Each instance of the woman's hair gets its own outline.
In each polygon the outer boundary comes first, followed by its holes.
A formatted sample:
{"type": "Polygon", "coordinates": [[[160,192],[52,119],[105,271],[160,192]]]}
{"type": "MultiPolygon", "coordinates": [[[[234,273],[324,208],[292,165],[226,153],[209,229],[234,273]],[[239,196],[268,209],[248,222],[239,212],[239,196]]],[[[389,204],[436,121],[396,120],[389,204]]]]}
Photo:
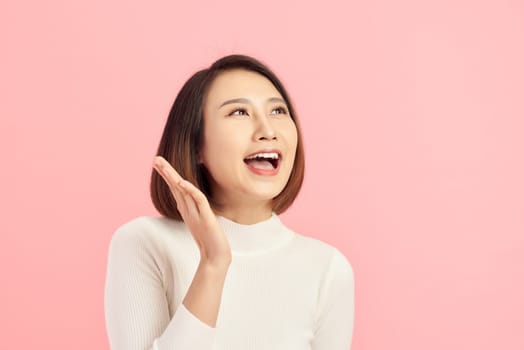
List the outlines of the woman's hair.
{"type": "MultiPolygon", "coordinates": [[[[165,158],[183,178],[192,183],[204,193],[213,207],[216,203],[211,196],[209,181],[209,175],[205,167],[198,163],[198,152],[203,142],[204,119],[203,114],[204,102],[210,86],[214,79],[222,72],[235,69],[242,69],[258,73],[270,80],[286,102],[290,115],[296,126],[298,136],[296,154],[292,170],[286,186],[272,201],[272,210],[279,214],[289,208],[297,196],[303,183],[305,164],[305,159],[300,128],[290,99],[283,85],[273,72],[261,62],[251,57],[244,55],[229,55],[219,59],[208,68],[196,72],[183,86],[176,98],[170,111],[156,154],[165,158]]],[[[163,178],[153,169],[151,174],[150,191],[153,204],[162,215],[177,220],[182,220],[174,198],[169,187],[163,178]]]]}

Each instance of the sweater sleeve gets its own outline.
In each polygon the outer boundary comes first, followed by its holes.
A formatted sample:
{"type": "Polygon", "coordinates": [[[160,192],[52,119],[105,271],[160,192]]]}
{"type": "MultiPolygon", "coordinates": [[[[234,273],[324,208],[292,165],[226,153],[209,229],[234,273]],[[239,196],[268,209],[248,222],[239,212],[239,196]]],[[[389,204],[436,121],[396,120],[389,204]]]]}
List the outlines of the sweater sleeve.
{"type": "Polygon", "coordinates": [[[163,283],[162,275],[159,267],[161,263],[159,256],[154,254],[154,250],[151,243],[138,231],[130,229],[126,230],[121,227],[116,231],[111,240],[109,248],[104,296],[104,306],[106,327],[111,350],[190,350],[211,350],[216,337],[216,328],[208,325],[196,317],[181,303],[170,320],[169,315],[169,310],[163,283]]]}
{"type": "Polygon", "coordinates": [[[313,340],[312,341],[312,350],[349,350],[351,346],[353,332],[354,318],[354,274],[350,262],[337,248],[332,258],[328,269],[325,278],[320,294],[313,340]]]}

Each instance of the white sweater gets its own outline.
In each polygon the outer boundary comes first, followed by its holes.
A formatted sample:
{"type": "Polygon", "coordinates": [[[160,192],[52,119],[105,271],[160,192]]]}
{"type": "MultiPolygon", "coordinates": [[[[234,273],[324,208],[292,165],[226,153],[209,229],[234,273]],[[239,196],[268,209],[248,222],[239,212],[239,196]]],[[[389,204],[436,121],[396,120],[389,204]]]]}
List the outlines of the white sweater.
{"type": "Polygon", "coordinates": [[[129,221],[118,228],[112,237],[109,248],[105,290],[105,320],[111,350],[341,350],[349,350],[352,338],[354,318],[354,274],[350,263],[338,249],[322,241],[298,234],[285,227],[274,212],[269,219],[252,225],[239,224],[221,216],[216,216],[228,239],[232,252],[232,261],[226,276],[216,327],[211,327],[192,314],[182,303],[199,263],[200,255],[197,245],[184,223],[163,217],[142,216],[129,221]]]}

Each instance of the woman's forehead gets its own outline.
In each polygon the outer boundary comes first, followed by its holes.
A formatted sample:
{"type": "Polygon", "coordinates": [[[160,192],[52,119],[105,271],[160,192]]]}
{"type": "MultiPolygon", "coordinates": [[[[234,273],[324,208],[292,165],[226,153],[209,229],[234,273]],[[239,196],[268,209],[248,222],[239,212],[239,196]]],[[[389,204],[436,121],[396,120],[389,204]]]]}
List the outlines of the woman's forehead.
{"type": "Polygon", "coordinates": [[[239,69],[222,72],[215,78],[210,87],[207,98],[207,102],[211,105],[212,108],[217,109],[226,101],[236,99],[247,99],[253,101],[265,101],[271,98],[282,97],[271,81],[264,76],[255,72],[239,69]]]}

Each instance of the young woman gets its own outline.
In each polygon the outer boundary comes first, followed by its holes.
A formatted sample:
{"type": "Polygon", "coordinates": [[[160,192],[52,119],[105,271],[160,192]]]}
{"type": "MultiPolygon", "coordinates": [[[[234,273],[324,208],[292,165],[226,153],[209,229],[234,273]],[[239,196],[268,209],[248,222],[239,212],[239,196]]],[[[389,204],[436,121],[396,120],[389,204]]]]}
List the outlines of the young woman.
{"type": "Polygon", "coordinates": [[[105,291],[105,319],[111,350],[147,349],[170,350],[349,350],[352,338],[354,317],[354,275],[350,263],[338,249],[322,241],[296,233],[285,226],[277,216],[290,206],[299,192],[304,177],[304,153],[299,125],[289,97],[281,82],[264,64],[249,56],[231,55],[222,58],[192,76],[181,89],[170,112],[153,165],[151,192],[153,202],[162,217],[138,217],[119,227],[112,237],[109,249],[105,291]]]}

